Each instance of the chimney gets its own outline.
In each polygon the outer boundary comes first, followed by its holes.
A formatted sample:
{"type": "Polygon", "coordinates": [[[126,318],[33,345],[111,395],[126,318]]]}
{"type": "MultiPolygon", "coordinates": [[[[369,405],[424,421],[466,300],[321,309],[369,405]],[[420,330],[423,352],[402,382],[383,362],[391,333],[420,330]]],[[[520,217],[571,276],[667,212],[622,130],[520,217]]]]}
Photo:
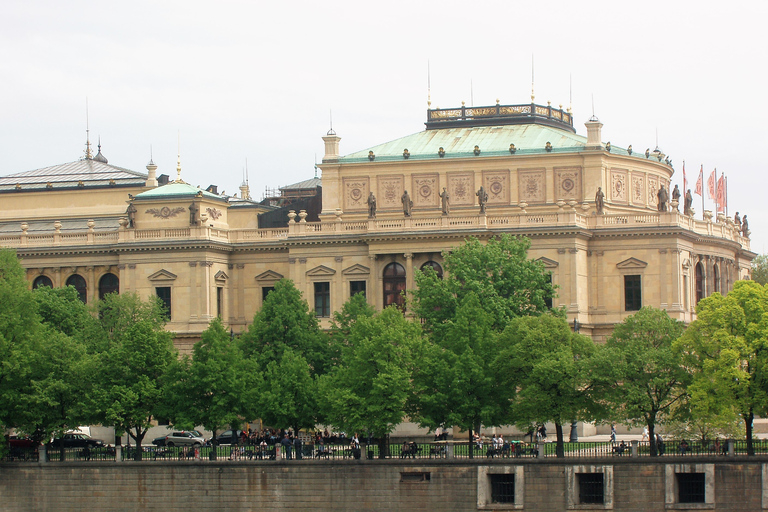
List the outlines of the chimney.
{"type": "Polygon", "coordinates": [[[334,162],[338,160],[339,156],[339,143],[341,138],[337,136],[335,132],[331,129],[323,138],[325,145],[325,154],[323,158],[323,162],[334,162]]]}
{"type": "Polygon", "coordinates": [[[601,129],[603,125],[596,116],[593,115],[585,124],[587,128],[587,149],[602,149],[601,138],[601,129]]]}
{"type": "Polygon", "coordinates": [[[146,167],[148,171],[148,176],[145,185],[148,187],[158,187],[158,181],[156,178],[156,172],[157,166],[151,159],[149,163],[146,167]]]}

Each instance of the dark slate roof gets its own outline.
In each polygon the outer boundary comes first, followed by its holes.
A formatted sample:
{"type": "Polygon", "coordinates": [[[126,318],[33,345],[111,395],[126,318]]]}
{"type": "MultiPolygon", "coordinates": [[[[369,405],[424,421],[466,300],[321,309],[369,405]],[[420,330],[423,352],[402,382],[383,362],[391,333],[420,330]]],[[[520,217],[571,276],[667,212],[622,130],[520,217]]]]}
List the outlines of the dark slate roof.
{"type": "Polygon", "coordinates": [[[131,185],[139,186],[144,185],[148,175],[119,167],[93,159],[83,159],[77,161],[13,174],[0,178],[0,191],[16,189],[17,184],[24,190],[47,189],[49,182],[53,188],[76,188],[82,181],[82,186],[90,187],[99,186],[118,185],[122,186],[131,185]]]}

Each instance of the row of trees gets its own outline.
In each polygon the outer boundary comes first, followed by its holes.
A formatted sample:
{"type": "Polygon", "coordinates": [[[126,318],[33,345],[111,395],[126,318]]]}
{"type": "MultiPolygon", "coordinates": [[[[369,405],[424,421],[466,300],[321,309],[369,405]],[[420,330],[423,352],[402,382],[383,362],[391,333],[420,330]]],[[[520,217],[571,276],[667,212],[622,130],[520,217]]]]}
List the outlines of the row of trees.
{"type": "Polygon", "coordinates": [[[698,320],[686,329],[663,311],[645,308],[616,327],[606,345],[596,345],[588,337],[572,332],[562,312],[546,307],[556,292],[541,263],[527,259],[528,240],[504,236],[482,243],[473,239],[445,254],[446,277],[441,279],[431,268],[416,275],[417,287],[408,298],[408,316],[393,307],[376,313],[359,293],[334,314],[330,332],[322,331],[313,312],[289,279],[278,282],[247,330],[235,338],[218,319],[212,322],[188,357],[178,358],[169,333],[164,330],[160,303],[130,294],[110,295],[89,311],[72,288],[28,290],[23,271],[12,252],[0,253],[0,423],[44,439],[80,424],[108,424],[129,433],[139,447],[154,418],[169,419],[178,429],[201,425],[214,432],[239,422],[260,418],[268,425],[306,430],[321,424],[382,439],[407,417],[425,427],[455,426],[471,433],[482,426],[556,424],[557,453],[564,453],[563,425],[576,420],[604,422],[616,421],[635,426],[696,429],[700,436],[731,434],[737,421],[742,420],[751,454],[751,420],[768,409],[768,291],[756,282],[738,282],[726,297],[716,294],[698,303],[698,320]]]}

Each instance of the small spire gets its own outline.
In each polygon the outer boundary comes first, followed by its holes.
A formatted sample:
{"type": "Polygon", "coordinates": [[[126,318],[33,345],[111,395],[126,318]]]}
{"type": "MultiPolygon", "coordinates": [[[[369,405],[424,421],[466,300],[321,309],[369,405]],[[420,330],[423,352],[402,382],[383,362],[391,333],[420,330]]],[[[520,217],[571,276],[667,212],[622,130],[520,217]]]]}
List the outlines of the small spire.
{"type": "Polygon", "coordinates": [[[532,52],[531,67],[531,75],[532,79],[531,86],[531,100],[533,103],[535,99],[534,88],[534,55],[532,52]]]}
{"type": "Polygon", "coordinates": [[[431,81],[430,62],[428,58],[428,99],[427,103],[428,105],[428,109],[432,108],[431,107],[431,81]]]}
{"type": "Polygon", "coordinates": [[[89,127],[88,104],[88,99],[86,96],[86,142],[85,159],[90,160],[93,158],[89,137],[89,127]]]}
{"type": "Polygon", "coordinates": [[[330,128],[328,132],[327,133],[328,136],[336,135],[336,133],[333,129],[332,116],[332,110],[333,109],[329,110],[330,124],[330,128]]]}
{"type": "Polygon", "coordinates": [[[181,174],[180,152],[180,132],[179,130],[177,137],[177,182],[182,183],[181,174]]]}

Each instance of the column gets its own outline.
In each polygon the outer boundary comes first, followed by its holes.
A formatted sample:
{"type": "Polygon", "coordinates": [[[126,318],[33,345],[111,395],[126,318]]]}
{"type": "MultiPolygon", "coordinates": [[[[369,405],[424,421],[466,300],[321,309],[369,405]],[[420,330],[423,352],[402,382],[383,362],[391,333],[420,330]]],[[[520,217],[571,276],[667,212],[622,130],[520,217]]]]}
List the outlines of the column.
{"type": "Polygon", "coordinates": [[[87,294],[87,301],[89,304],[94,302],[98,299],[96,283],[95,274],[95,268],[92,266],[86,266],[85,269],[86,276],[83,276],[86,278],[87,294]]]}
{"type": "Polygon", "coordinates": [[[377,268],[377,259],[376,255],[369,255],[369,267],[370,271],[368,279],[368,283],[370,287],[366,292],[367,298],[367,302],[378,311],[382,308],[379,307],[379,298],[381,295],[381,277],[377,268]]]}
{"type": "Polygon", "coordinates": [[[346,300],[346,295],[344,289],[344,278],[342,274],[343,266],[343,256],[337,256],[334,258],[335,264],[335,269],[336,271],[330,285],[331,303],[331,313],[340,310],[346,300]]]}
{"type": "Polygon", "coordinates": [[[413,257],[413,253],[405,253],[404,256],[406,260],[406,294],[414,289],[414,278],[413,257]]]}
{"type": "Polygon", "coordinates": [[[211,319],[213,307],[212,300],[215,300],[212,294],[212,278],[211,274],[212,270],[213,262],[209,261],[200,262],[200,264],[202,275],[202,280],[203,292],[201,298],[202,302],[201,317],[205,319],[211,319]]]}
{"type": "Polygon", "coordinates": [[[189,320],[197,319],[198,315],[197,314],[198,308],[196,303],[197,303],[199,296],[197,285],[197,262],[193,261],[188,262],[190,268],[189,279],[189,297],[188,301],[189,307],[189,320]]]}
{"type": "Polygon", "coordinates": [[[660,309],[668,309],[668,290],[667,283],[668,279],[667,270],[667,249],[659,249],[659,301],[659,305],[660,309]]]}

